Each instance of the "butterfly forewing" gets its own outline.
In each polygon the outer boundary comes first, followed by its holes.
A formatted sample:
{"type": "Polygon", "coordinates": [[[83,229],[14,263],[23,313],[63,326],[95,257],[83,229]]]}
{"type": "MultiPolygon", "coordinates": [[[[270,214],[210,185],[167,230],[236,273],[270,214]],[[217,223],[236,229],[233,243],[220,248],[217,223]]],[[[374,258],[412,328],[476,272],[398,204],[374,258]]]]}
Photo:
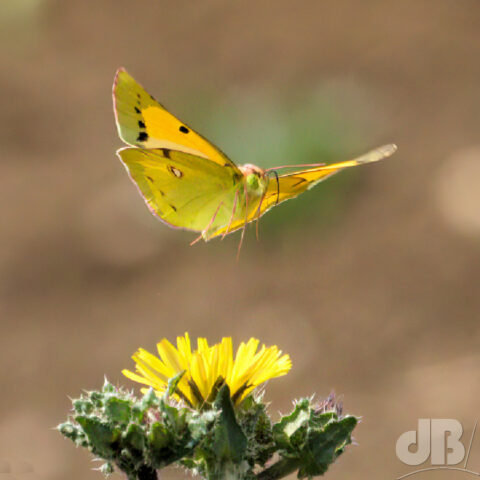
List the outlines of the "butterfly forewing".
{"type": "Polygon", "coordinates": [[[230,168],[238,168],[219,149],[170,113],[158,102],[124,70],[120,69],[116,74],[113,90],[114,106],[118,131],[121,138],[127,144],[144,148],[166,148],[176,150],[206,158],[222,166],[226,166],[230,168]]]}
{"type": "Polygon", "coordinates": [[[278,184],[275,178],[271,178],[264,200],[265,204],[262,208],[262,213],[264,213],[270,208],[281,202],[295,197],[318,184],[320,182],[344,169],[373,162],[379,161],[390,156],[396,151],[397,147],[393,144],[388,144],[370,151],[354,159],[333,164],[325,165],[310,169],[289,173],[278,177],[278,184]]]}
{"type": "MultiPolygon", "coordinates": [[[[355,159],[347,161],[294,172],[279,176],[278,179],[274,177],[270,178],[266,192],[263,198],[257,200],[250,205],[247,223],[252,221],[266,213],[271,208],[284,201],[294,198],[300,194],[313,187],[322,181],[344,169],[351,167],[379,161],[390,156],[395,152],[397,147],[393,144],[389,144],[373,150],[355,159]]],[[[234,231],[243,227],[246,220],[239,218],[230,225],[229,231],[234,231]]],[[[212,233],[211,238],[225,233],[226,228],[222,228],[212,233]]]]}

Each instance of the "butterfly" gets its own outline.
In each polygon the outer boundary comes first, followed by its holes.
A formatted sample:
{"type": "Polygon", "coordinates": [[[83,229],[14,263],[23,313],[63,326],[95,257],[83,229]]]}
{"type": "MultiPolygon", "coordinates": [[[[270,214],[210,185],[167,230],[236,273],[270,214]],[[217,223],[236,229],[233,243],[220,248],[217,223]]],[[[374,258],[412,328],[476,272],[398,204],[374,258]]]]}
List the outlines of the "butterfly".
{"type": "Polygon", "coordinates": [[[191,244],[203,238],[206,241],[242,229],[241,244],[247,224],[258,219],[273,207],[306,191],[342,169],[382,160],[393,154],[397,147],[393,144],[382,146],[352,160],[327,165],[323,164],[288,165],[265,170],[252,164],[236,165],[222,151],[168,111],[123,69],[119,69],[116,74],[113,87],[114,112],[119,136],[129,147],[118,150],[117,154],[152,213],[170,227],[185,229],[201,233],[191,244]],[[293,167],[301,169],[280,175],[277,170],[293,167]]]}

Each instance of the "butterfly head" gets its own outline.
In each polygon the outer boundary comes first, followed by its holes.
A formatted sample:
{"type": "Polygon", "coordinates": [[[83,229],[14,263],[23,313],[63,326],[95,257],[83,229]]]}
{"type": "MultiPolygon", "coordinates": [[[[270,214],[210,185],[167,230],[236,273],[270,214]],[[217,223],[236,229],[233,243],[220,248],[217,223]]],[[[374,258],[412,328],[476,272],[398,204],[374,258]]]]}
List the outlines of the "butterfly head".
{"type": "Polygon", "coordinates": [[[244,176],[246,188],[249,195],[254,196],[262,196],[265,192],[267,188],[268,184],[268,178],[264,170],[252,164],[246,164],[239,167],[242,172],[244,176]]]}

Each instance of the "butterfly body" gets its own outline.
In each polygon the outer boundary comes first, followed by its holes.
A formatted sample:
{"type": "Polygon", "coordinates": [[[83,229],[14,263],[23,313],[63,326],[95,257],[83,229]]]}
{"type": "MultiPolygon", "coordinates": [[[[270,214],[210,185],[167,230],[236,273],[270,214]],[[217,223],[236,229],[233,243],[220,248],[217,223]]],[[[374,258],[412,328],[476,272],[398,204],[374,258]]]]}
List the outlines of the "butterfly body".
{"type": "Polygon", "coordinates": [[[274,169],[265,170],[252,164],[237,166],[224,153],[169,112],[140,86],[125,70],[119,69],[115,79],[113,93],[115,117],[120,138],[130,146],[119,150],[118,155],[152,213],[169,226],[199,232],[204,240],[225,235],[239,229],[244,229],[247,224],[257,219],[277,204],[294,197],[314,186],[319,182],[344,168],[380,160],[392,154],[397,148],[393,145],[388,145],[372,151],[356,159],[331,165],[316,164],[309,168],[281,175],[274,169]]]}

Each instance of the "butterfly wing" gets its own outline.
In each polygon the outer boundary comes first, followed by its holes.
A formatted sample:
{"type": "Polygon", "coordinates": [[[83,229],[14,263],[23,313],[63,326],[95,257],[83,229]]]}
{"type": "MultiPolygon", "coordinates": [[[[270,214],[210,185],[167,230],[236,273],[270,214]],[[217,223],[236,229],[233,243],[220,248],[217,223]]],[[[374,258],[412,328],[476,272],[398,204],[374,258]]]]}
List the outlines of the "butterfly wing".
{"type": "Polygon", "coordinates": [[[115,79],[113,89],[114,108],[118,132],[121,139],[129,145],[145,148],[166,148],[188,153],[208,159],[217,164],[233,168],[237,168],[233,162],[215,146],[170,113],[157,101],[123,69],[118,69],[115,79]]]}
{"type": "Polygon", "coordinates": [[[221,229],[228,224],[234,208],[236,192],[243,188],[239,175],[232,169],[223,167],[203,157],[164,148],[158,149],[125,148],[116,152],[152,213],[170,226],[201,232],[221,229]]]}
{"type": "Polygon", "coordinates": [[[277,186],[275,179],[272,178],[269,184],[265,198],[265,210],[286,200],[293,198],[306,191],[312,188],[320,182],[346,168],[379,161],[390,156],[396,151],[397,147],[393,144],[389,144],[373,150],[355,159],[305,170],[283,175],[279,177],[279,181],[277,186]]]}
{"type": "MultiPolygon", "coordinates": [[[[382,160],[390,156],[396,151],[397,147],[393,144],[389,144],[373,150],[355,159],[334,164],[326,165],[282,175],[278,177],[278,183],[276,178],[270,178],[266,193],[263,198],[259,198],[250,204],[247,217],[237,219],[230,225],[229,232],[242,228],[244,224],[253,221],[273,207],[282,202],[293,198],[315,186],[320,182],[346,168],[357,166],[382,160]]],[[[222,228],[212,233],[211,238],[224,234],[227,228],[222,228]]]]}

